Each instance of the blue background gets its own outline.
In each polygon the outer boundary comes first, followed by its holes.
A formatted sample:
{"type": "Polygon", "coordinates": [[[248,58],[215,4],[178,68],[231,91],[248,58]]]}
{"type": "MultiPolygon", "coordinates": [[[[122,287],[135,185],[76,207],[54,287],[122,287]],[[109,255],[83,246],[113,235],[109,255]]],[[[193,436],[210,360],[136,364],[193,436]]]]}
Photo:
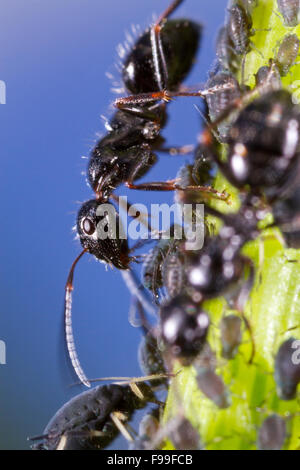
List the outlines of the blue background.
{"type": "MultiPolygon", "coordinates": [[[[63,291],[69,267],[80,248],[71,231],[80,202],[93,197],[82,173],[87,163],[80,158],[89,154],[98,132],[105,132],[99,115],[110,115],[109,106],[114,97],[110,90],[111,84],[104,74],[108,71],[113,72],[117,45],[124,40],[124,32],[133,23],[145,28],[151,20],[154,12],[158,14],[167,6],[168,0],[143,2],[135,0],[2,0],[0,16],[0,79],[5,81],[7,88],[7,103],[0,106],[0,135],[1,235],[0,292],[1,296],[0,339],[7,343],[7,365],[0,365],[0,449],[29,448],[25,437],[41,433],[49,419],[66,400],[77,392],[68,386],[73,380],[65,365],[62,326],[63,291]]],[[[141,333],[128,324],[129,295],[117,270],[107,270],[87,255],[80,263],[75,275],[74,316],[74,333],[81,362],[88,377],[141,375],[136,354],[141,333]]],[[[204,35],[198,59],[187,83],[192,84],[204,82],[213,61],[217,29],[223,23],[226,0],[187,0],[176,14],[204,23],[204,35]]],[[[193,105],[201,102],[196,99],[181,99],[169,106],[170,120],[164,134],[170,144],[195,143],[201,120],[193,105]]],[[[161,155],[158,163],[145,180],[152,181],[175,177],[178,168],[188,157],[161,155]]],[[[136,202],[164,202],[173,200],[170,194],[131,191],[130,200],[136,202]]],[[[125,445],[119,439],[113,446],[120,448],[125,445]]]]}

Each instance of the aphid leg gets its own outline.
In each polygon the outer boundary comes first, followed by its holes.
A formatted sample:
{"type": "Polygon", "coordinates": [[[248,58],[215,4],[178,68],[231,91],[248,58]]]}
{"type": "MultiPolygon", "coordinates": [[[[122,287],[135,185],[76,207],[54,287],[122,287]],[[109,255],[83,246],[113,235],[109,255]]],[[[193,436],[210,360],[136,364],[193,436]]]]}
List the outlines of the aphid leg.
{"type": "Polygon", "coordinates": [[[89,387],[91,386],[81,366],[76,350],[73,333],[72,324],[72,300],[73,282],[74,270],[77,263],[87,250],[85,248],[75,260],[72,265],[70,270],[65,288],[65,301],[64,310],[65,328],[65,332],[66,344],[70,359],[74,370],[81,383],[89,387]]]}
{"type": "Polygon", "coordinates": [[[139,326],[142,330],[144,335],[145,335],[149,334],[154,335],[153,330],[154,332],[154,329],[148,321],[146,317],[146,315],[142,305],[138,300],[139,299],[135,299],[136,303],[136,316],[137,314],[139,320],[137,321],[139,324],[139,326]]]}
{"type": "Polygon", "coordinates": [[[67,437],[66,435],[62,435],[59,442],[57,447],[56,450],[65,450],[65,448],[67,444],[67,437]]]}
{"type": "Polygon", "coordinates": [[[128,269],[130,270],[120,270],[121,274],[126,285],[132,296],[137,298],[142,305],[145,311],[151,315],[156,317],[157,314],[156,309],[152,302],[153,300],[146,289],[140,282],[133,271],[134,270],[128,269]]]}
{"type": "Polygon", "coordinates": [[[125,415],[123,413],[115,411],[110,414],[111,419],[120,432],[125,438],[127,440],[130,442],[131,442],[134,440],[130,433],[129,432],[126,427],[123,423],[127,419],[125,415]]]}

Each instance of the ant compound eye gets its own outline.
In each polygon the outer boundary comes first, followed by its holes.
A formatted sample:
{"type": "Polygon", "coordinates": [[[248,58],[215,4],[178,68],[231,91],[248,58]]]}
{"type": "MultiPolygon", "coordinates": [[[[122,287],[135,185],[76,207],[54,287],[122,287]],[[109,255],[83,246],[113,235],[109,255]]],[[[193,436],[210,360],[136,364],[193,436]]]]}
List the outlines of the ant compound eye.
{"type": "Polygon", "coordinates": [[[85,218],[82,223],[82,227],[84,232],[88,235],[92,235],[95,232],[96,228],[94,224],[89,218],[85,218]]]}

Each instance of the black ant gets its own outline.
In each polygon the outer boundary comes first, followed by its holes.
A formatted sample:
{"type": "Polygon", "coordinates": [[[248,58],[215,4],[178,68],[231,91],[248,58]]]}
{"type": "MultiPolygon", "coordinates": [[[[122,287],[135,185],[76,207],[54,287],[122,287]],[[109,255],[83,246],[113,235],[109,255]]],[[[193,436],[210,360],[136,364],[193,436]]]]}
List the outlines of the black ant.
{"type": "MultiPolygon", "coordinates": [[[[299,142],[300,108],[293,103],[291,94],[285,90],[277,90],[264,94],[243,108],[229,131],[228,140],[228,152],[227,161],[223,161],[213,147],[214,143],[209,129],[205,130],[202,136],[203,150],[213,161],[217,162],[220,169],[229,182],[239,189],[246,191],[249,195],[263,197],[269,202],[275,200],[290,185],[297,174],[297,170],[299,163],[299,142]]],[[[215,122],[214,126],[232,111],[229,109],[215,122]]],[[[243,98],[238,104],[242,104],[243,98]]]]}
{"type": "MultiPolygon", "coordinates": [[[[128,270],[132,257],[126,240],[121,239],[120,232],[115,232],[114,237],[110,237],[112,229],[110,210],[107,203],[116,187],[124,183],[131,189],[172,191],[179,188],[175,181],[135,184],[135,180],[145,174],[155,161],[156,157],[153,151],[162,149],[163,140],[159,134],[166,120],[165,102],[173,96],[202,96],[202,92],[192,93],[177,91],[181,83],[193,65],[201,33],[201,26],[189,20],[168,20],[169,16],[184,0],[174,0],[154,24],[136,42],[124,63],[123,74],[123,82],[128,91],[135,94],[118,100],[114,103],[119,109],[109,123],[110,132],[99,141],[92,153],[88,168],[88,176],[89,182],[96,195],[96,199],[85,202],[78,213],[77,230],[83,250],[73,263],[68,277],[65,292],[65,326],[68,351],[75,372],[85,385],[89,385],[76,354],[71,323],[71,311],[74,269],[78,261],[84,253],[88,252],[94,255],[97,259],[121,270],[128,270]],[[99,226],[106,228],[106,238],[99,234],[99,226]]],[[[226,196],[209,187],[192,186],[192,189],[226,200],[226,196]]]]}
{"type": "MultiPolygon", "coordinates": [[[[187,277],[188,295],[178,295],[162,305],[160,311],[162,337],[168,349],[183,362],[189,362],[195,358],[205,343],[209,322],[198,322],[197,317],[205,319],[202,304],[205,300],[225,295],[232,301],[232,288],[238,288],[240,282],[244,281],[247,267],[249,272],[247,281],[239,291],[235,302],[238,310],[242,312],[254,279],[254,270],[251,260],[243,255],[241,251],[246,242],[256,239],[260,232],[258,225],[264,218],[268,210],[264,204],[264,197],[269,203],[279,198],[280,194],[294,179],[299,163],[298,129],[299,125],[299,108],[292,103],[291,95],[286,91],[280,90],[265,94],[244,108],[230,129],[228,140],[229,144],[227,161],[223,161],[215,150],[210,128],[202,133],[202,153],[216,162],[229,181],[236,187],[244,190],[246,194],[241,194],[242,202],[238,212],[226,215],[206,206],[206,212],[222,220],[224,224],[217,235],[207,239],[203,249],[189,258],[187,269],[187,277]],[[187,311],[194,311],[193,315],[189,315],[187,311]]],[[[213,127],[220,123],[221,119],[213,123],[213,127]]]]}
{"type": "MultiPolygon", "coordinates": [[[[242,311],[254,278],[254,270],[250,260],[241,254],[241,250],[245,243],[256,238],[259,234],[258,223],[267,215],[259,198],[266,197],[269,202],[280,197],[280,193],[294,179],[299,163],[299,146],[298,142],[299,110],[292,102],[290,93],[280,90],[263,95],[244,108],[229,131],[229,148],[227,161],[223,162],[213,150],[212,145],[203,145],[203,152],[217,162],[221,170],[230,182],[239,189],[247,190],[240,209],[236,214],[223,215],[207,207],[206,212],[220,218],[224,223],[218,235],[209,239],[201,252],[195,255],[188,266],[188,285],[194,289],[197,294],[192,294],[194,310],[202,314],[201,304],[204,300],[217,297],[223,294],[227,295],[238,282],[243,279],[246,266],[250,269],[247,282],[239,292],[236,302],[238,310],[242,311]]],[[[182,357],[196,355],[199,350],[199,342],[197,336],[196,313],[192,319],[185,313],[191,299],[182,301],[177,297],[168,305],[163,306],[161,310],[162,333],[165,343],[182,357]],[[195,348],[189,341],[183,325],[187,322],[186,331],[190,322],[194,321],[195,348]]],[[[201,338],[205,339],[208,324],[202,332],[201,338]]],[[[208,131],[204,131],[203,137],[207,139],[208,131]]]]}

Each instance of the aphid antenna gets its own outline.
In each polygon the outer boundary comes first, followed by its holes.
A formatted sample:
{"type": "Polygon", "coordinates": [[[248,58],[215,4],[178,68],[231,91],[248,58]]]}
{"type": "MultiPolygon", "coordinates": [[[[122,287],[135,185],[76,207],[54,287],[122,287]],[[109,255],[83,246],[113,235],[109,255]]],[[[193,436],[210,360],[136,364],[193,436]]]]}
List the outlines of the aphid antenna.
{"type": "MultiPolygon", "coordinates": [[[[150,382],[156,380],[164,378],[173,378],[177,376],[181,370],[174,373],[168,373],[154,374],[146,376],[140,377],[105,377],[99,378],[89,379],[89,382],[93,383],[94,382],[99,382],[108,381],[115,385],[128,385],[150,381],[150,382]]],[[[73,385],[77,385],[80,383],[77,383],[73,385]]]]}
{"type": "MultiPolygon", "coordinates": [[[[205,115],[202,111],[198,105],[194,104],[194,106],[197,111],[200,115],[203,120],[208,127],[210,124],[209,120],[207,119],[205,115]]],[[[211,131],[215,139],[218,140],[219,138],[217,133],[213,128],[212,131],[211,131]]],[[[201,141],[199,138],[199,143],[200,145],[201,141]]]]}
{"type": "Polygon", "coordinates": [[[126,270],[121,270],[121,275],[126,285],[132,296],[137,298],[142,305],[145,311],[152,316],[157,317],[157,310],[153,303],[153,298],[149,295],[151,295],[144,287],[140,282],[137,277],[135,273],[131,268],[126,270]]]}

